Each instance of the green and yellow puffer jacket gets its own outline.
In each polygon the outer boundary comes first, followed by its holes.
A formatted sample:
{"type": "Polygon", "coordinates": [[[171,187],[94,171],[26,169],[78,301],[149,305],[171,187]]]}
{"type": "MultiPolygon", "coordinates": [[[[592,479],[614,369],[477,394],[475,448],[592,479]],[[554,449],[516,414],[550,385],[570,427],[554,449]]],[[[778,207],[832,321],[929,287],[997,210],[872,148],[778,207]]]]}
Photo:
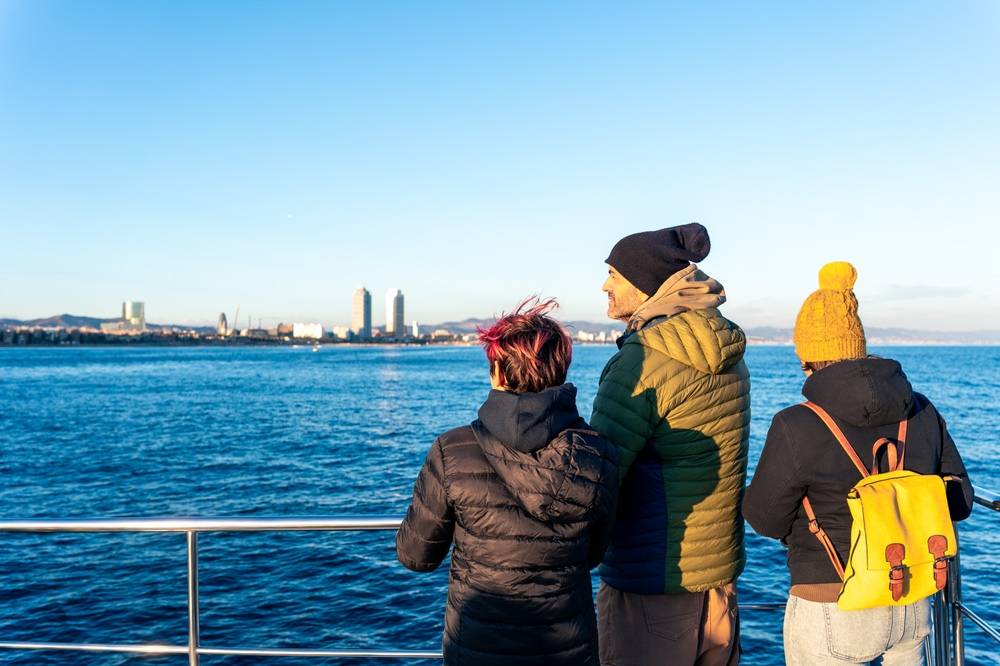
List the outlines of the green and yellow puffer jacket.
{"type": "Polygon", "coordinates": [[[746,343],[743,331],[714,308],[691,310],[653,321],[626,337],[602,374],[591,420],[592,427],[619,447],[621,491],[612,542],[599,571],[604,582],[621,591],[649,594],[704,591],[733,581],[742,571],[745,561],[741,508],[747,468],[750,416],[750,376],[743,359],[746,343]]]}

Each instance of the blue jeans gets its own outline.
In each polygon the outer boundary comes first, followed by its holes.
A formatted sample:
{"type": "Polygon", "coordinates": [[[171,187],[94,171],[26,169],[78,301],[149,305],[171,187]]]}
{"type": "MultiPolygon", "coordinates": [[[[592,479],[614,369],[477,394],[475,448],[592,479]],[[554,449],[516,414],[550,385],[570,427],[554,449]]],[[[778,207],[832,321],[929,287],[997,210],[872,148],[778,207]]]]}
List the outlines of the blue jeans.
{"type": "Polygon", "coordinates": [[[930,599],[925,599],[905,606],[887,607],[853,611],[842,611],[833,603],[812,602],[790,595],[786,608],[784,622],[784,642],[786,665],[791,666],[862,664],[877,666],[925,666],[925,644],[930,631],[931,622],[930,599]]]}

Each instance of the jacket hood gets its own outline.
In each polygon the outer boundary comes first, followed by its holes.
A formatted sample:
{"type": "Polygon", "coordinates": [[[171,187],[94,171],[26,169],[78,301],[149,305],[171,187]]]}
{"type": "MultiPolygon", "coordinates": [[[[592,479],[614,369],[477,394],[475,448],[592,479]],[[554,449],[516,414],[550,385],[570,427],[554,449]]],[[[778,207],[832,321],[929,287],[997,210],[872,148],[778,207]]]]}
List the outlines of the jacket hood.
{"type": "Polygon", "coordinates": [[[658,290],[640,306],[628,321],[627,330],[638,330],[651,320],[658,317],[669,317],[686,311],[711,308],[716,308],[726,301],[725,289],[718,281],[704,273],[696,265],[692,264],[675,273],[662,283],[658,290]]]}
{"type": "Polygon", "coordinates": [[[907,417],[914,402],[912,388],[899,363],[890,359],[865,358],[838,362],[814,373],[804,382],[802,393],[809,400],[821,406],[834,416],[854,426],[870,427],[896,423],[907,417]]]}
{"type": "Polygon", "coordinates": [[[716,308],[686,311],[646,327],[627,338],[623,344],[639,344],[651,350],[661,353],[702,373],[717,374],[724,372],[741,361],[745,353],[746,343],[745,334],[739,326],[725,318],[716,308]]]}
{"type": "Polygon", "coordinates": [[[545,446],[561,432],[581,420],[576,405],[576,387],[571,384],[564,384],[535,393],[517,393],[495,390],[491,390],[487,399],[478,412],[479,419],[487,430],[509,448],[524,452],[532,452],[545,446]]]}
{"type": "Polygon", "coordinates": [[[472,429],[485,456],[511,494],[525,511],[537,520],[548,522],[573,522],[583,520],[594,506],[596,497],[607,477],[617,473],[612,461],[615,451],[609,446],[602,450],[586,437],[588,426],[578,413],[575,404],[576,388],[567,384],[536,393],[512,393],[493,390],[479,411],[479,419],[472,424],[472,429]]]}

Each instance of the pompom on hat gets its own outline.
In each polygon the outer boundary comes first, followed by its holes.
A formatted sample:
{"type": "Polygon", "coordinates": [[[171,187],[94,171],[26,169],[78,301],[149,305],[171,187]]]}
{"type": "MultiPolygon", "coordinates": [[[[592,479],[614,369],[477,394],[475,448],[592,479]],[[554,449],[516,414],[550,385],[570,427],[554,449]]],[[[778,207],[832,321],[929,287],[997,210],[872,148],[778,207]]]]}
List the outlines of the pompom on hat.
{"type": "Polygon", "coordinates": [[[797,357],[804,362],[832,361],[865,358],[867,354],[865,334],[858,312],[858,303],[852,289],[857,279],[857,271],[851,263],[841,261],[828,263],[821,268],[819,274],[819,289],[807,297],[798,314],[793,335],[797,357]]]}

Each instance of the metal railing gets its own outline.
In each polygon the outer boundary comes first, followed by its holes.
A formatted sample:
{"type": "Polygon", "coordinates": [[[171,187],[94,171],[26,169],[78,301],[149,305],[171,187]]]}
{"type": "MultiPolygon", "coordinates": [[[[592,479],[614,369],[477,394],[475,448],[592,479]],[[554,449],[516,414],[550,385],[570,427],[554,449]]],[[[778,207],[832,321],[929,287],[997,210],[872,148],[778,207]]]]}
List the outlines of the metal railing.
{"type": "Polygon", "coordinates": [[[185,533],[187,538],[187,612],[188,626],[187,645],[153,644],[102,644],[19,642],[0,642],[0,649],[17,650],[50,650],[161,655],[187,655],[190,666],[198,666],[201,655],[231,655],[269,657],[383,658],[426,659],[439,659],[443,656],[439,650],[371,650],[244,648],[211,647],[200,644],[200,613],[198,575],[198,534],[205,532],[369,531],[398,529],[401,519],[389,518],[346,517],[342,518],[178,519],[39,520],[0,521],[0,532],[43,533],[111,533],[164,532],[185,533]]]}
{"type": "MultiPolygon", "coordinates": [[[[964,620],[969,619],[1000,645],[1000,633],[966,606],[963,602],[960,554],[956,554],[949,571],[949,581],[945,589],[935,595],[933,611],[933,666],[965,666],[964,620]]],[[[975,486],[974,491],[974,503],[1000,513],[1000,495],[975,486]]]]}
{"type": "MultiPolygon", "coordinates": [[[[111,644],[32,642],[0,642],[0,650],[43,650],[141,654],[150,655],[187,655],[190,666],[198,666],[201,655],[229,655],[269,657],[385,658],[390,659],[441,659],[443,654],[438,650],[373,650],[242,648],[210,647],[201,644],[198,575],[198,534],[204,532],[371,531],[398,529],[401,520],[394,518],[345,517],[341,518],[305,518],[187,519],[17,520],[0,521],[0,532],[39,533],[105,533],[170,532],[187,534],[187,591],[188,639],[186,645],[156,644],[111,644]]],[[[931,662],[936,666],[964,666],[964,619],[969,619],[1000,644],[1000,633],[962,603],[960,561],[956,555],[947,588],[934,599],[934,637],[931,662]]],[[[975,502],[1000,513],[1000,496],[977,488],[975,502]]],[[[743,610],[775,611],[784,609],[785,603],[741,604],[743,610]]]]}

